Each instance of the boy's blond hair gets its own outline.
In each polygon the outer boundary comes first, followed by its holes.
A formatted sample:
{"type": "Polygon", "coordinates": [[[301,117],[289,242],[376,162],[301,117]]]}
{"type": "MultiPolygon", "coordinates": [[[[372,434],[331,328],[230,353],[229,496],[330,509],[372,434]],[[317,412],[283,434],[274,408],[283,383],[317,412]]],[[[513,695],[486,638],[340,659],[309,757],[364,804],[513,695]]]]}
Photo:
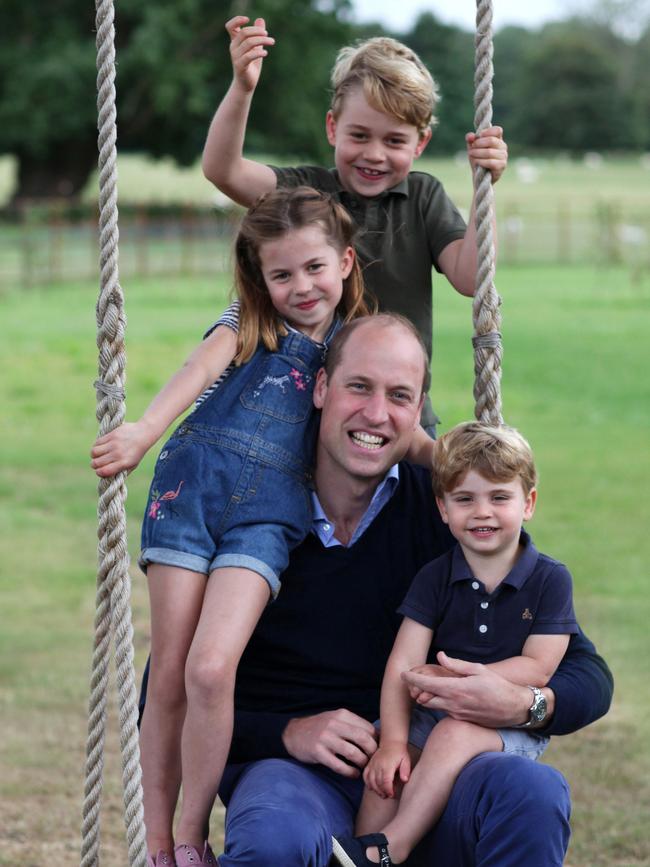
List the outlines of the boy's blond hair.
{"type": "Polygon", "coordinates": [[[429,72],[415,52],[396,40],[388,37],[376,37],[340,49],[331,76],[333,92],[331,111],[336,119],[341,113],[345,97],[354,87],[361,87],[368,104],[375,109],[416,127],[421,136],[437,122],[433,115],[439,99],[437,85],[429,72]]]}
{"type": "Polygon", "coordinates": [[[459,424],[436,441],[432,471],[433,490],[436,496],[440,497],[454,489],[466,474],[473,470],[492,482],[509,482],[516,478],[520,479],[525,494],[528,495],[537,483],[537,474],[530,445],[516,429],[505,425],[496,426],[478,422],[468,422],[459,424]]]}

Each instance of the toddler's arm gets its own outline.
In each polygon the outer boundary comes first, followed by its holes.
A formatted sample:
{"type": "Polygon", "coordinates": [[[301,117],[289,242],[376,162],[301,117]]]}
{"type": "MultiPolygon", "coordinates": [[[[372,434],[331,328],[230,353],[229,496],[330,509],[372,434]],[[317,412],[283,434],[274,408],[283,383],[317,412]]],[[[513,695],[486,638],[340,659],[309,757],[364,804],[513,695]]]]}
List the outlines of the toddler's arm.
{"type": "Polygon", "coordinates": [[[91,466],[99,477],[111,476],[121,471],[134,469],[148,450],[162,435],[173,421],[180,416],[205,389],[214,383],[233,360],[237,347],[237,335],[229,327],[218,327],[196,348],[180,370],[176,372],[154,399],[138,422],[123,424],[109,433],[97,439],[91,451],[91,466]]]}
{"type": "Polygon", "coordinates": [[[381,727],[379,748],[372,756],[364,772],[364,780],[369,789],[384,797],[395,797],[394,782],[396,775],[403,784],[409,779],[411,766],[408,748],[408,738],[411,709],[411,703],[408,688],[401,679],[402,672],[425,662],[433,634],[432,630],[405,616],[387,663],[382,685],[380,709],[381,727]]]}
{"type": "Polygon", "coordinates": [[[260,77],[263,58],[267,55],[267,46],[274,45],[274,39],[268,35],[264,20],[258,17],[252,26],[246,26],[250,19],[245,16],[236,16],[228,21],[225,26],[231,38],[230,51],[233,68],[233,80],[211,123],[203,153],[202,164],[204,175],[224,193],[239,204],[248,207],[261,195],[276,188],[276,175],[270,167],[243,157],[243,148],[248,117],[254,92],[260,77]]]}
{"type": "Polygon", "coordinates": [[[493,670],[513,683],[541,687],[546,685],[555,672],[567,649],[570,638],[570,634],[535,634],[529,636],[524,645],[520,656],[512,657],[489,665],[493,670]]]}
{"type": "Polygon", "coordinates": [[[422,426],[419,425],[415,432],[408,451],[405,458],[412,463],[418,464],[430,469],[433,461],[435,446],[435,441],[429,437],[422,426]]]}
{"type": "MultiPolygon", "coordinates": [[[[474,296],[478,260],[476,226],[475,196],[473,196],[465,238],[450,242],[439,255],[437,264],[457,291],[466,296],[474,296]]],[[[503,137],[503,130],[499,127],[490,127],[478,134],[469,132],[466,136],[467,152],[472,169],[476,166],[481,166],[491,172],[493,184],[500,178],[507,165],[508,149],[503,137]]],[[[496,221],[493,214],[493,236],[496,247],[496,221]]]]}

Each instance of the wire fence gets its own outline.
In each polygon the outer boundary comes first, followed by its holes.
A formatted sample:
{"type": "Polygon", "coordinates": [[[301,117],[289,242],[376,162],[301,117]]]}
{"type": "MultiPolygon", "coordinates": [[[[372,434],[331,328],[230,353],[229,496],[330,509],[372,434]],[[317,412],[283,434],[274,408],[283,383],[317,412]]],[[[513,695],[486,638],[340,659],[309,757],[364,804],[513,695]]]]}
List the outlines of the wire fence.
{"type": "MultiPolygon", "coordinates": [[[[650,199],[646,207],[626,208],[615,202],[594,202],[590,208],[574,208],[570,201],[560,202],[552,209],[539,209],[513,201],[501,200],[498,213],[499,264],[578,264],[627,265],[635,274],[650,271],[650,199]]],[[[238,211],[197,208],[156,208],[143,206],[120,213],[120,273],[123,279],[150,276],[206,275],[231,271],[232,241],[240,215],[238,211]]],[[[88,210],[75,212],[69,208],[33,206],[0,221],[0,291],[54,285],[61,282],[96,280],[98,248],[96,215],[88,210]]]]}

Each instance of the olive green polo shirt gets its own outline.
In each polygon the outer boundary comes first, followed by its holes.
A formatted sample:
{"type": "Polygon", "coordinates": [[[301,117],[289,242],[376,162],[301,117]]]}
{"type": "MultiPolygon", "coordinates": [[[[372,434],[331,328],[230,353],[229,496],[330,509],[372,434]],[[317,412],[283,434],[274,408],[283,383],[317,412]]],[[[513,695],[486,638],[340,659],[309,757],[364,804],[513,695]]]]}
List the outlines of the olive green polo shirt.
{"type": "MultiPolygon", "coordinates": [[[[348,210],[360,228],[356,246],[366,285],[377,297],[381,309],[399,313],[409,318],[416,326],[424,341],[430,357],[432,352],[432,267],[439,271],[438,256],[450,242],[464,237],[466,225],[461,215],[446,194],[442,185],[435,177],[421,172],[411,172],[404,181],[376,197],[366,198],[343,190],[336,170],[313,166],[292,168],[272,167],[281,188],[305,185],[330,194],[348,210]]],[[[422,425],[435,424],[436,418],[427,399],[422,415],[422,425]]]]}

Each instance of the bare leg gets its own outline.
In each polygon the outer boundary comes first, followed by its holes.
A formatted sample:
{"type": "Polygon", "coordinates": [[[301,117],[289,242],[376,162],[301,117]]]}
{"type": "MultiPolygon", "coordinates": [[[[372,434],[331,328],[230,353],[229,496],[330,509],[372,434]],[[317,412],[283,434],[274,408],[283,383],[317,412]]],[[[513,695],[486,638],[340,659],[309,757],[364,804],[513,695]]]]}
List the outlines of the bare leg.
{"type": "Polygon", "coordinates": [[[183,803],[176,836],[177,840],[195,847],[200,853],[208,836],[209,819],[229,750],[232,734],[235,673],[242,653],[269,599],[270,591],[267,583],[258,573],[242,568],[221,568],[213,571],[209,578],[199,621],[189,653],[186,669],[187,710],[182,738],[183,803]]]}
{"type": "MultiPolygon", "coordinates": [[[[438,820],[446,805],[453,785],[461,769],[475,756],[484,752],[501,752],[503,747],[501,739],[496,730],[484,728],[474,724],[446,717],[437,724],[430,734],[419,761],[408,782],[404,786],[397,813],[381,830],[387,837],[392,860],[397,864],[402,863],[422,837],[438,820]]],[[[367,851],[370,859],[377,857],[377,849],[367,851]]]]}
{"type": "Polygon", "coordinates": [[[173,854],[173,819],[179,792],[181,775],[181,738],[186,706],[184,675],[186,659],[202,606],[206,580],[205,575],[174,567],[152,564],[147,569],[151,614],[151,661],[146,702],[140,730],[140,747],[143,776],[143,799],[148,851],[155,856],[160,849],[173,854]]]}

